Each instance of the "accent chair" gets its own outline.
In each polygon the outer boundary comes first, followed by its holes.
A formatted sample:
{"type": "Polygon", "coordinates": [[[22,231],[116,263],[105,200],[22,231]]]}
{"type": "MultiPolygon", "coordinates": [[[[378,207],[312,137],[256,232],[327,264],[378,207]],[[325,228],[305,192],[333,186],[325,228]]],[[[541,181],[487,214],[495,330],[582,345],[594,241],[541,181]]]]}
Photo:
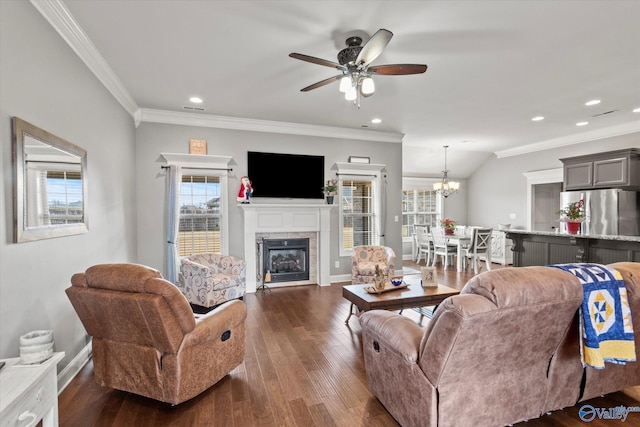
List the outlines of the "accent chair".
{"type": "Polygon", "coordinates": [[[197,254],[181,258],[178,281],[177,286],[190,303],[204,307],[212,307],[234,299],[242,299],[246,290],[246,264],[245,260],[226,255],[214,254],[197,254]]]}

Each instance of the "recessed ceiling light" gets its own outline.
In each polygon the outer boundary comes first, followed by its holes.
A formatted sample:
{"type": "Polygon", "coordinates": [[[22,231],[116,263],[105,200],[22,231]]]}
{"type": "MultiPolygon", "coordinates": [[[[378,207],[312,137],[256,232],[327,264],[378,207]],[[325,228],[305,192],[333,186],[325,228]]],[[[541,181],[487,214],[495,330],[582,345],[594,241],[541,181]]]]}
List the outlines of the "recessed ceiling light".
{"type": "Polygon", "coordinates": [[[188,99],[190,100],[189,101],[193,103],[199,104],[203,102],[203,100],[201,98],[197,97],[192,97],[188,99]]]}
{"type": "Polygon", "coordinates": [[[635,113],[640,113],[640,108],[637,108],[633,110],[631,111],[635,113]]]}
{"type": "Polygon", "coordinates": [[[382,123],[380,122],[383,121],[379,118],[375,118],[371,120],[371,123],[376,124],[382,123]]]}
{"type": "Polygon", "coordinates": [[[544,117],[542,116],[538,116],[534,117],[530,120],[535,121],[540,121],[544,120],[544,117]]]}
{"type": "Polygon", "coordinates": [[[461,143],[473,143],[473,141],[469,140],[461,140],[461,143]]]}
{"type": "Polygon", "coordinates": [[[601,101],[597,99],[593,99],[595,100],[591,100],[585,103],[586,106],[591,106],[596,105],[600,103],[601,103],[601,101]]]}
{"type": "Polygon", "coordinates": [[[584,126],[589,124],[589,122],[585,121],[584,122],[580,122],[576,123],[576,126],[584,126]]]}

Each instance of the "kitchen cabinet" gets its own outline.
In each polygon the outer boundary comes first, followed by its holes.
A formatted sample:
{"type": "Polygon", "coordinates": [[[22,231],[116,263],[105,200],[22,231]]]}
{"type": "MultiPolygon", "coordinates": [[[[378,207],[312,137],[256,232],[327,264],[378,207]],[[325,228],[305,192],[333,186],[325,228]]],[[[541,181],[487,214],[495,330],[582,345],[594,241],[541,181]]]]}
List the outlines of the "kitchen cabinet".
{"type": "Polygon", "coordinates": [[[564,166],[564,191],[610,188],[618,188],[630,190],[640,190],[640,149],[633,148],[561,159],[564,166]]]}

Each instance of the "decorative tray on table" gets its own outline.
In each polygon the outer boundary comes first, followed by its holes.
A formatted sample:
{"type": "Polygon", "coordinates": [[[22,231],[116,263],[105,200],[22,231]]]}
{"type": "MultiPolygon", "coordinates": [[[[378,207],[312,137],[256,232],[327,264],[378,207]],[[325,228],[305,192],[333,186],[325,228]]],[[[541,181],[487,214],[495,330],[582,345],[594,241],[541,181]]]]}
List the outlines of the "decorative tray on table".
{"type": "Polygon", "coordinates": [[[380,290],[381,291],[376,290],[374,286],[371,285],[363,287],[365,291],[371,294],[377,294],[386,292],[400,289],[404,289],[408,287],[407,283],[403,281],[400,285],[396,286],[390,283],[387,283],[384,289],[380,290]]]}

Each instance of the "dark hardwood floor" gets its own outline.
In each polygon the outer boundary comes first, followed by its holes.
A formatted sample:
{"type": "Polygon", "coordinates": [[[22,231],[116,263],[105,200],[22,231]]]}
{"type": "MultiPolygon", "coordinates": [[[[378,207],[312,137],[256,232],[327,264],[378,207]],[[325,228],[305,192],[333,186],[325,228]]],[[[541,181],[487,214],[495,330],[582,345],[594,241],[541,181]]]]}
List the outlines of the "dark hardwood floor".
{"type": "MultiPolygon", "coordinates": [[[[358,318],[352,317],[348,326],[344,324],[350,304],[340,296],[342,283],[327,287],[307,286],[282,288],[245,295],[248,310],[247,327],[247,349],[244,363],[198,397],[175,407],[128,393],[100,387],[94,381],[92,361],[88,363],[59,396],[59,412],[60,426],[78,427],[99,426],[205,426],[236,427],[259,426],[392,426],[398,425],[368,389],[362,354],[358,318]]],[[[584,426],[578,415],[581,404],[521,424],[525,426],[584,426]]],[[[640,387],[635,387],[584,403],[600,408],[640,406],[640,387]]],[[[450,267],[446,272],[438,270],[440,283],[460,289],[473,274],[472,269],[460,274],[450,267]]],[[[640,426],[640,413],[631,413],[624,424],[619,420],[593,420],[588,426],[640,426]]],[[[406,309],[403,314],[418,320],[419,314],[406,309]]],[[[415,263],[405,261],[405,266],[419,268],[415,263]]]]}

